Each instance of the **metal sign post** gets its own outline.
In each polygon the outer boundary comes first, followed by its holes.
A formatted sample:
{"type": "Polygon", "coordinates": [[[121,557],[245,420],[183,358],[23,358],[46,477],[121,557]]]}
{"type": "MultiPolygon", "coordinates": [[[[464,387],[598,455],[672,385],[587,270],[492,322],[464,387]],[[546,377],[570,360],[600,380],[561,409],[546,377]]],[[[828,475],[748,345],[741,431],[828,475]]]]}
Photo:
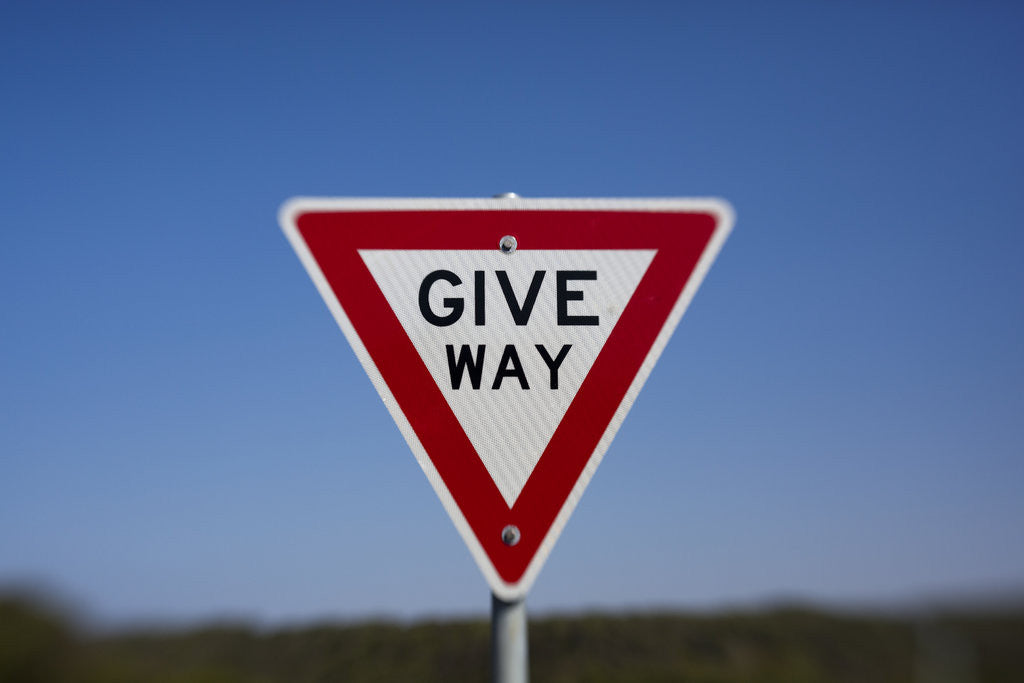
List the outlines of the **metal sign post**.
{"type": "Polygon", "coordinates": [[[525,603],[525,599],[507,602],[492,594],[492,632],[491,636],[492,654],[492,680],[496,683],[527,683],[529,678],[528,630],[525,603]]]}
{"type": "MultiPolygon", "coordinates": [[[[492,665],[492,682],[497,683],[528,683],[529,678],[528,626],[524,598],[508,603],[492,593],[492,618],[491,629],[492,665]]],[[[516,247],[515,239],[506,236],[499,245],[504,253],[508,253],[516,247]]],[[[519,195],[513,192],[495,194],[494,199],[520,199],[519,195]]],[[[503,538],[508,545],[510,540],[503,538]]]]}

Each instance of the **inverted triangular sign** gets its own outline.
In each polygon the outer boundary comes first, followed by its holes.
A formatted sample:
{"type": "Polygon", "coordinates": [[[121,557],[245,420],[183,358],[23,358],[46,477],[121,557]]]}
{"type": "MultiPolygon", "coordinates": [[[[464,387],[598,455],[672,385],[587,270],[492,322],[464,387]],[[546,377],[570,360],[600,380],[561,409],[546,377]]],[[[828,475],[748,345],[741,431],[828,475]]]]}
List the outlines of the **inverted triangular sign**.
{"type": "Polygon", "coordinates": [[[510,601],[524,597],[731,227],[732,211],[723,201],[704,199],[341,199],[298,198],[282,206],[280,223],[495,593],[510,601]]]}

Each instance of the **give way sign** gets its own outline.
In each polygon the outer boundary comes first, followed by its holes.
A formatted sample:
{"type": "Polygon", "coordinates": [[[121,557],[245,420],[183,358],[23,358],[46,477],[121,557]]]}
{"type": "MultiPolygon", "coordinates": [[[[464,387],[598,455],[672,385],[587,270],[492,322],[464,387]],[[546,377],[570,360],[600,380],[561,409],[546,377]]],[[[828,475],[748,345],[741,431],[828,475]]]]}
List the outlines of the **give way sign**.
{"type": "Polygon", "coordinates": [[[724,201],[705,199],[346,199],[296,198],[282,206],[280,223],[496,595],[509,602],[524,597],[732,226],[732,211],[724,201]]]}

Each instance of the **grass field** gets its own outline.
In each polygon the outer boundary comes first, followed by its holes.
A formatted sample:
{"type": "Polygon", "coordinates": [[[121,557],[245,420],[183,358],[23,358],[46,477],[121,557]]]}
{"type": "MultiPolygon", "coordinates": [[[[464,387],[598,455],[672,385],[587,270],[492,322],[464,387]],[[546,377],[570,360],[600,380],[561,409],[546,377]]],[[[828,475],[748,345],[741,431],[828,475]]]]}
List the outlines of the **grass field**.
{"type": "MultiPolygon", "coordinates": [[[[610,681],[776,682],[781,683],[824,682],[1019,683],[1024,681],[1024,611],[935,614],[914,617],[843,615],[805,609],[778,609],[761,612],[696,615],[673,613],[612,615],[602,614],[534,619],[530,624],[531,677],[534,682],[610,681]]],[[[148,681],[163,683],[306,683],[334,681],[486,681],[489,677],[489,623],[482,620],[398,623],[325,624],[266,630],[242,624],[209,625],[186,629],[134,631],[99,636],[81,628],[63,614],[20,596],[0,597],[0,683],[122,683],[148,681]]]]}

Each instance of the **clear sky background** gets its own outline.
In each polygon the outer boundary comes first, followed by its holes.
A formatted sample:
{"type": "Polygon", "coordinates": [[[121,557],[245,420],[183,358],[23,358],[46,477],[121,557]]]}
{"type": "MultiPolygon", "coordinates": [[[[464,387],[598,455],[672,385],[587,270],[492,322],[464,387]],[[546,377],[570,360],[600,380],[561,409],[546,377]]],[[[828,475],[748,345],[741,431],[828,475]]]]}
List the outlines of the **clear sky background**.
{"type": "Polygon", "coordinates": [[[1019,3],[185,3],[5,3],[0,13],[0,583],[39,582],[71,596],[104,620],[191,619],[226,613],[275,620],[486,613],[489,589],[276,222],[279,204],[293,195],[376,196],[722,196],[737,209],[735,229],[595,476],[529,597],[531,611],[662,606],[748,605],[784,597],[841,604],[913,600],[925,595],[1020,587],[1024,580],[1024,12],[1019,3]]]}

